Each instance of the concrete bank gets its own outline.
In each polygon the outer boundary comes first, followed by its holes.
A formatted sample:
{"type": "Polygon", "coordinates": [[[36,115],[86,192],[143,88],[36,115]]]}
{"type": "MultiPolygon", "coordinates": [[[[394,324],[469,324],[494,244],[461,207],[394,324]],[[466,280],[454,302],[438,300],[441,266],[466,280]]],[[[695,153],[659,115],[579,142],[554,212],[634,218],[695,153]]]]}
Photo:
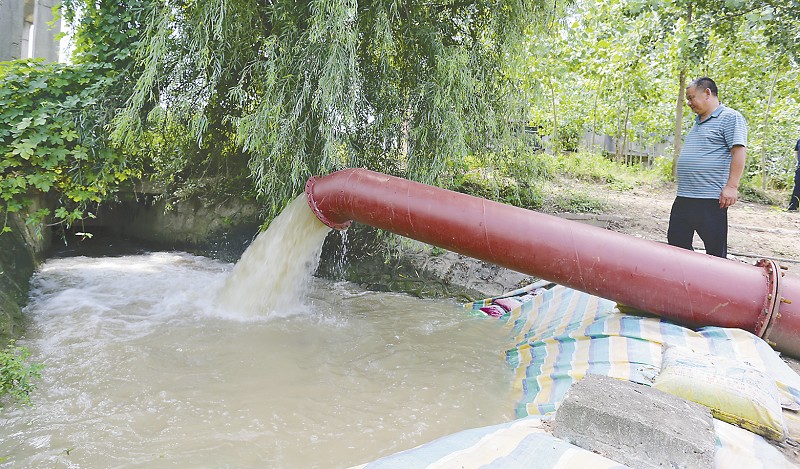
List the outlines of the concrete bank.
{"type": "Polygon", "coordinates": [[[25,225],[17,215],[9,215],[7,224],[12,231],[0,234],[0,343],[5,344],[8,340],[21,334],[22,318],[21,308],[26,304],[30,277],[43,260],[50,241],[49,233],[41,227],[33,227],[25,225]]]}

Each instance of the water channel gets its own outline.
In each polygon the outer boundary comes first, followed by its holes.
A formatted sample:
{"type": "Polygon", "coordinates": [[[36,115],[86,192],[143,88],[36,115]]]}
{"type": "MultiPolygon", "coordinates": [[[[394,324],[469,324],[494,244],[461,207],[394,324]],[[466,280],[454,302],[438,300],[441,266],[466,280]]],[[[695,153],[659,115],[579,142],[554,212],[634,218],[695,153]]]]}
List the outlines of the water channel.
{"type": "MultiPolygon", "coordinates": [[[[34,360],[46,365],[31,407],[12,406],[0,409],[0,467],[209,467],[329,468],[351,466],[418,445],[459,430],[512,420],[511,374],[503,358],[508,338],[495,321],[469,314],[452,300],[421,300],[402,294],[366,291],[353,284],[310,277],[321,238],[316,228],[308,230],[313,253],[295,251],[308,248],[293,230],[278,233],[270,227],[271,239],[255,241],[265,250],[253,255],[253,246],[237,265],[180,252],[147,252],[134,255],[58,257],[47,261],[33,279],[26,336],[18,342],[31,350],[34,360]]],[[[284,220],[288,227],[306,223],[284,220]]]]}

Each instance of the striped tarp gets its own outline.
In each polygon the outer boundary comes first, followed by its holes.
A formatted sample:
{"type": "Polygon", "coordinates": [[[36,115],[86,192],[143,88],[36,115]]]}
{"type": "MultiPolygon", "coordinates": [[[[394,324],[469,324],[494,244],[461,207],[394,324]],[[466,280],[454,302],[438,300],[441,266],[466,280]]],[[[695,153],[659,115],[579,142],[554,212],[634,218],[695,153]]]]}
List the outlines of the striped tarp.
{"type": "MultiPolygon", "coordinates": [[[[388,456],[351,469],[518,469],[621,469],[629,467],[592,452],[584,450],[554,437],[545,429],[550,416],[533,416],[499,425],[467,430],[443,437],[415,448],[388,456]]],[[[714,463],[715,469],[767,469],[796,468],[775,447],[759,436],[719,420],[713,420],[717,439],[714,463]]]]}
{"type": "Polygon", "coordinates": [[[425,468],[430,469],[469,468],[498,469],[530,468],[555,469],[623,469],[627,467],[597,454],[582,449],[552,436],[545,428],[548,418],[530,417],[499,425],[468,430],[444,437],[414,449],[395,454],[358,467],[368,469],[406,469],[425,468]]]}
{"type": "MultiPolygon", "coordinates": [[[[661,368],[662,344],[681,345],[697,352],[714,354],[744,361],[766,373],[774,379],[785,400],[800,405],[800,378],[763,340],[744,330],[710,327],[694,331],[657,318],[622,314],[613,302],[561,286],[544,283],[537,283],[502,296],[467,304],[468,309],[485,313],[503,322],[508,331],[512,345],[505,353],[507,361],[514,371],[514,406],[518,420],[500,425],[468,430],[444,437],[416,448],[383,458],[360,467],[367,468],[587,468],[626,467],[555,438],[547,430],[547,423],[553,416],[572,384],[587,374],[599,374],[650,385],[661,368]]],[[[717,468],[767,468],[796,467],[773,446],[760,436],[721,421],[714,420],[717,443],[714,462],[717,468]]],[[[784,414],[790,437],[800,439],[800,420],[795,412],[786,410],[784,414]]]]}
{"type": "MultiPolygon", "coordinates": [[[[684,346],[696,352],[726,357],[743,361],[771,376],[786,399],[800,404],[800,378],[765,341],[744,330],[709,326],[696,331],[653,317],[633,316],[620,313],[614,302],[561,286],[548,289],[540,287],[539,294],[515,292],[511,297],[526,296],[527,300],[499,318],[508,330],[514,345],[506,353],[507,362],[515,371],[515,408],[517,417],[546,414],[555,411],[572,383],[589,374],[599,374],[649,385],[661,369],[662,344],[684,346]]],[[[475,311],[506,296],[466,305],[475,311]]],[[[785,417],[795,419],[796,413],[785,413],[785,417]]]]}

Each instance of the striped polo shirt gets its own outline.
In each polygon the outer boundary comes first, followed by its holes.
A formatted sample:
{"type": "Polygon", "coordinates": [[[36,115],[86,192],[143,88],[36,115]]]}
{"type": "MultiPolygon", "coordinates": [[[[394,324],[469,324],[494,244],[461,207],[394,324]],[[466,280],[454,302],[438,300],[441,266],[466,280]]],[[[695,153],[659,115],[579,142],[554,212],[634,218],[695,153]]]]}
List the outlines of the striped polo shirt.
{"type": "Polygon", "coordinates": [[[730,173],[731,155],[731,148],[736,145],[747,146],[747,125],[745,119],[738,111],[719,105],[703,123],[697,115],[695,119],[695,124],[686,136],[677,164],[678,196],[683,197],[707,199],[718,199],[723,188],[727,182],[730,173]]]}

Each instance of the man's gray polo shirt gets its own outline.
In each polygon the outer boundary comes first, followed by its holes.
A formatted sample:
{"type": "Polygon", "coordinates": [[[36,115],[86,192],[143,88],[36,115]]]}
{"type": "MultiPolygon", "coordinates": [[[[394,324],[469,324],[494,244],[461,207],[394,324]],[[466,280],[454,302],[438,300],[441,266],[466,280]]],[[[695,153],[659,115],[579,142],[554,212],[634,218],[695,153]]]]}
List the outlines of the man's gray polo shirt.
{"type": "Polygon", "coordinates": [[[705,121],[700,122],[699,116],[696,116],[694,125],[685,138],[683,147],[677,164],[678,196],[683,197],[710,199],[718,199],[723,188],[727,182],[730,173],[731,155],[731,148],[736,145],[747,146],[747,125],[745,119],[738,111],[720,105],[705,121]]]}

